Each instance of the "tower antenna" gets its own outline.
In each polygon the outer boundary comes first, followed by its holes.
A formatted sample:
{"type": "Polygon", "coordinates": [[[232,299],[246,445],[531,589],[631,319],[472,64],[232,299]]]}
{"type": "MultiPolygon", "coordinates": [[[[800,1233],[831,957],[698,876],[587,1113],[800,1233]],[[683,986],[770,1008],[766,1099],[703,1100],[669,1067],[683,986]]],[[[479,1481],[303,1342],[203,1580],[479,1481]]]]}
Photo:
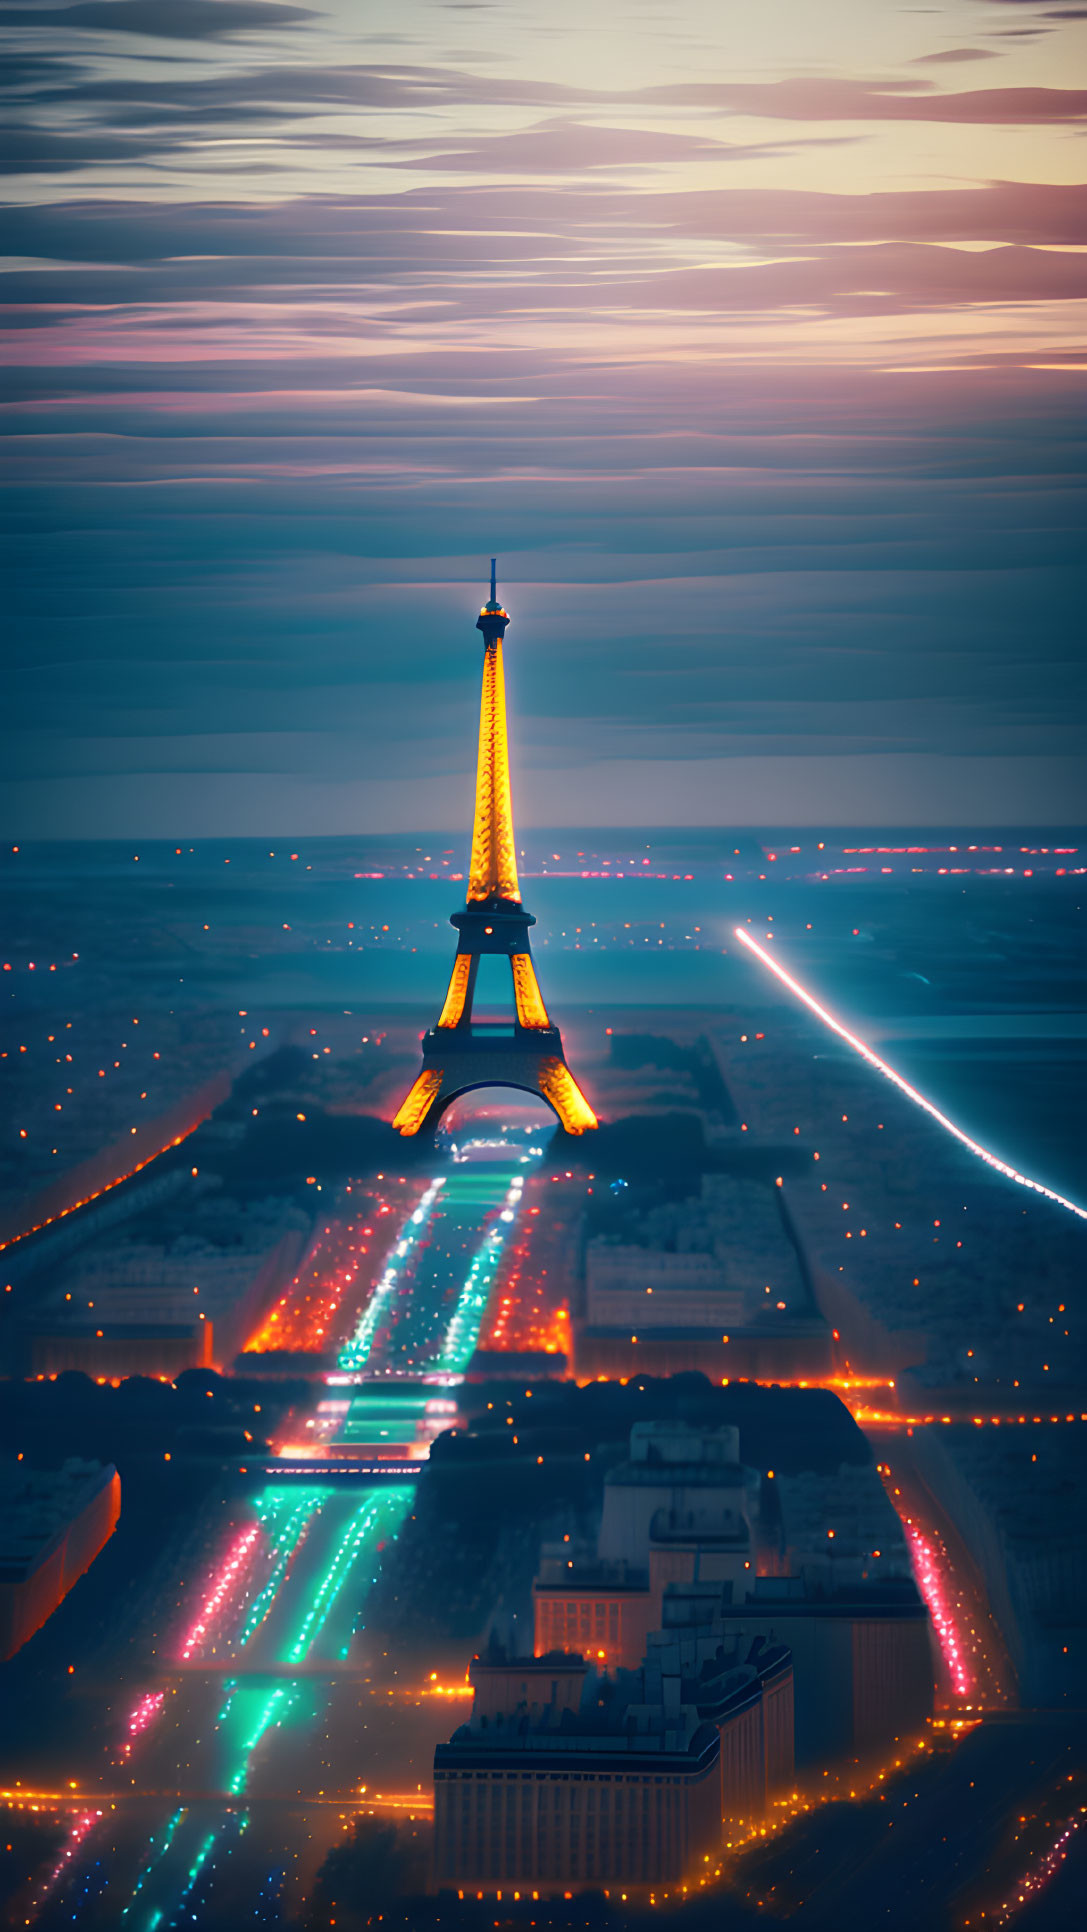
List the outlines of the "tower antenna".
{"type": "Polygon", "coordinates": [[[490,564],[490,600],[493,607],[497,602],[496,587],[496,558],[492,557],[490,564]]]}

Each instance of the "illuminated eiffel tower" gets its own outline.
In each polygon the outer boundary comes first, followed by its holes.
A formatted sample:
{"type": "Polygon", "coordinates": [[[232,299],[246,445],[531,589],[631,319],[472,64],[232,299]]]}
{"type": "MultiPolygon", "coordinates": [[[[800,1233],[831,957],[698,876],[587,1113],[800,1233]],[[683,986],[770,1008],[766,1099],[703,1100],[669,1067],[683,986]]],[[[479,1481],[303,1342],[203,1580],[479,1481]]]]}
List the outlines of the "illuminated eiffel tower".
{"type": "Polygon", "coordinates": [[[541,1096],[552,1108],[567,1131],[576,1134],[597,1126],[597,1119],[566,1065],[561,1036],[545,1009],[530,951],[529,929],[536,921],[521,905],[511,804],[502,642],[509,618],[496,596],[495,559],[491,560],[491,599],[482,609],[476,625],[485,639],[475,811],[466,907],[450,916],[459,938],[450,982],[437,1024],[422,1039],[422,1068],[392,1124],[406,1137],[435,1126],[447,1104],[466,1091],[487,1086],[509,1086],[541,1096]],[[480,956],[499,955],[509,959],[515,1006],[514,1023],[501,1025],[473,1020],[472,1008],[480,956]]]}

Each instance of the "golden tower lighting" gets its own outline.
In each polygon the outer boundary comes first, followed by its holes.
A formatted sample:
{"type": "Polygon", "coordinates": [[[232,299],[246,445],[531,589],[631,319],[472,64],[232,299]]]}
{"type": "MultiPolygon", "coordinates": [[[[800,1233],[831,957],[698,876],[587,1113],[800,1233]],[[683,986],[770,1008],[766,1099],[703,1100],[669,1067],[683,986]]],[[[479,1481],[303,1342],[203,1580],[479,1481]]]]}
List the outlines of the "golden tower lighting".
{"type": "Polygon", "coordinates": [[[393,1120],[404,1137],[436,1124],[446,1106],[462,1093],[485,1086],[507,1086],[539,1095],[552,1107],[566,1131],[577,1134],[597,1126],[597,1119],[566,1064],[561,1037],[545,1007],[532,960],[528,931],[536,920],[523,908],[518,877],[511,799],[502,640],[510,618],[496,597],[496,559],[491,560],[491,595],[476,621],[484,641],[475,812],[465,908],[451,915],[459,940],[448,987],[437,1023],[423,1038],[421,1071],[393,1120]],[[473,1019],[473,1003],[479,960],[485,954],[509,958],[515,1011],[514,1025],[497,1026],[473,1019]]]}

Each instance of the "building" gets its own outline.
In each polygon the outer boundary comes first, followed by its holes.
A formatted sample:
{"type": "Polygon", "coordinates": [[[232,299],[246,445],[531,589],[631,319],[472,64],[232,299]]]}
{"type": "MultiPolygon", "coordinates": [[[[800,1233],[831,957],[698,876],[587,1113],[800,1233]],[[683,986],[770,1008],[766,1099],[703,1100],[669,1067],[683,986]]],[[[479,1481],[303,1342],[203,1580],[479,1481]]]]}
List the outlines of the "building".
{"type": "Polygon", "coordinates": [[[149,1321],[94,1326],[87,1324],[45,1327],[29,1335],[29,1370],[33,1375],[53,1375],[74,1369],[97,1379],[112,1380],[138,1375],[172,1380],[189,1367],[211,1367],[213,1360],[213,1323],[209,1320],[168,1323],[149,1321]]]}
{"type": "Polygon", "coordinates": [[[780,1317],[776,1322],[725,1327],[722,1321],[711,1327],[604,1325],[576,1324],[573,1348],[574,1370],[578,1380],[628,1380],[639,1375],[664,1376],[698,1372],[717,1382],[734,1379],[795,1381],[830,1374],[834,1368],[834,1353],[830,1330],[821,1317],[780,1317]]]}
{"type": "Polygon", "coordinates": [[[58,1471],[33,1470],[21,1461],[0,1463],[0,1659],[9,1659],[41,1627],[93,1561],[113,1531],[120,1514],[120,1481],[116,1468],[70,1458],[58,1471]]]}
{"type": "Polygon", "coordinates": [[[625,1217],[620,1243],[597,1237],[586,1248],[584,1314],[575,1327],[574,1352],[579,1380],[699,1371],[715,1378],[798,1379],[827,1372],[833,1365],[832,1332],[813,1300],[782,1205],[781,1190],[760,1180],[712,1173],[702,1175],[699,1196],[660,1203],[625,1217]]]}
{"type": "Polygon", "coordinates": [[[630,1329],[637,1331],[689,1327],[717,1329],[740,1325],[744,1314],[743,1290],[727,1287],[725,1269],[712,1253],[674,1252],[636,1245],[615,1245],[599,1240],[590,1243],[586,1253],[586,1322],[591,1327],[630,1329]]]}
{"type": "Polygon", "coordinates": [[[540,1571],[533,1584],[534,1642],[538,1657],[557,1651],[579,1651],[604,1668],[634,1668],[643,1656],[648,1633],[654,1622],[648,1570],[619,1561],[609,1562],[578,1554],[570,1556],[566,1545],[542,1552],[540,1571]]]}
{"type": "Polygon", "coordinates": [[[637,1423],[631,1431],[629,1458],[606,1474],[602,1518],[595,1549],[564,1543],[545,1547],[533,1592],[536,1653],[576,1648],[600,1665],[633,1669],[641,1662],[649,1632],[659,1626],[663,1591],[669,1583],[697,1579],[737,1583],[752,1570],[750,1518],[759,1492],[759,1477],[739,1462],[739,1438],[736,1429],[698,1430],[683,1422],[637,1423]]]}
{"type": "Polygon", "coordinates": [[[435,1753],[435,1854],[438,1885],[539,1889],[586,1885],[650,1886],[688,1881],[720,1847],[722,1823],[751,1825],[763,1816],[769,1796],[792,1783],[792,1666],[786,1646],[755,1641],[744,1653],[718,1622],[652,1633],[641,1667],[609,1676],[576,1655],[518,1658],[495,1641],[469,1668],[475,1691],[471,1720],[435,1753]]]}
{"type": "Polygon", "coordinates": [[[682,1882],[692,1877],[717,1850],[721,1836],[719,1731],[692,1706],[679,1701],[679,1679],[661,1679],[662,1698],[647,1702],[640,1672],[612,1681],[587,1673],[578,1708],[549,1703],[534,1720],[529,1710],[480,1710],[434,1753],[435,1874],[438,1887],[550,1890],[616,1885],[640,1887],[682,1882]]]}
{"type": "Polygon", "coordinates": [[[142,1240],[102,1243],[81,1249],[58,1281],[47,1311],[35,1318],[27,1336],[32,1350],[37,1337],[48,1337],[54,1348],[69,1330],[190,1328],[198,1319],[214,1325],[219,1361],[229,1362],[274,1298],[296,1272],[310,1223],[294,1204],[273,1198],[244,1205],[220,1198],[210,1188],[193,1203],[184,1226],[176,1217],[162,1244],[142,1240]]]}
{"type": "Polygon", "coordinates": [[[872,1464],[841,1464],[836,1471],[779,1472],[764,1487],[762,1520],[765,1546],[776,1548],[776,1569],[785,1574],[799,1575],[827,1590],[838,1590],[879,1577],[911,1577],[912,1569],[902,1524],[872,1464]]]}
{"type": "Polygon", "coordinates": [[[469,1680],[474,1688],[473,1719],[497,1720],[498,1716],[527,1715],[533,1724],[544,1723],[550,1714],[556,1722],[563,1709],[579,1709],[588,1667],[583,1657],[567,1649],[530,1657],[514,1656],[493,1637],[487,1651],[473,1659],[469,1666],[469,1680]]]}
{"type": "Polygon", "coordinates": [[[742,1533],[758,1503],[761,1482],[757,1473],[739,1463],[739,1431],[733,1427],[702,1430],[682,1421],[647,1421],[633,1425],[628,1458],[607,1472],[597,1554],[606,1559],[643,1560],[648,1551],[652,1523],[659,1511],[680,1518],[699,1515],[705,1523],[713,1516],[742,1533]]]}
{"type": "Polygon", "coordinates": [[[918,1730],[932,1710],[936,1671],[928,1612],[914,1581],[901,1524],[872,1463],[817,1470],[755,1472],[741,1463],[737,1429],[698,1430],[682,1422],[649,1422],[632,1429],[629,1456],[605,1476],[601,1521],[594,1546],[565,1542],[545,1547],[533,1589],[535,1651],[577,1650],[599,1667],[631,1670],[639,1665],[655,1632],[705,1624],[727,1652],[738,1646],[746,1658],[753,1644],[787,1645],[795,1678],[795,1756],[804,1766],[869,1754],[898,1736],[918,1730]]]}
{"type": "Polygon", "coordinates": [[[935,1687],[935,1664],[928,1613],[912,1577],[884,1577],[836,1587],[799,1576],[753,1578],[744,1593],[705,1582],[669,1586],[662,1603],[662,1625],[665,1632],[709,1626],[744,1648],[758,1642],[787,1645],[792,1657],[795,1691],[795,1755],[798,1766],[823,1766],[839,1757],[871,1757],[895,1738],[917,1734],[931,1714],[935,1687]]]}
{"type": "Polygon", "coordinates": [[[676,1626],[650,1634],[643,1670],[649,1696],[671,1677],[679,1677],[681,1699],[692,1704],[703,1719],[716,1725],[721,1743],[721,1817],[731,1827],[760,1821],[772,1796],[792,1786],[794,1769],[793,1661],[787,1645],[758,1638],[746,1647],[719,1617],[703,1625],[676,1626]]]}

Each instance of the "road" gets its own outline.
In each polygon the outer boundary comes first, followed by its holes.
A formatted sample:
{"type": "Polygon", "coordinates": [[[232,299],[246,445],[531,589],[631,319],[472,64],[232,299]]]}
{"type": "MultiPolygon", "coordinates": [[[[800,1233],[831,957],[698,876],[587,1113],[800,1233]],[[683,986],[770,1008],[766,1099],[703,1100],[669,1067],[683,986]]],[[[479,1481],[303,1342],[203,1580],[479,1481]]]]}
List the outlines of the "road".
{"type": "MultiPolygon", "coordinates": [[[[393,1661],[370,1644],[365,1603],[385,1549],[412,1506],[413,1482],[322,1482],[323,1463],[366,1439],[413,1434],[426,1403],[459,1378],[475,1346],[517,1218],[525,1168],[516,1152],[503,1159],[445,1165],[400,1215],[368,1301],[343,1296],[332,1425],[312,1449],[313,1473],[290,1481],[255,1480],[251,1493],[226,1505],[207,1569],[166,1593],[183,1601],[163,1651],[117,1692],[127,1713],[108,1768],[87,1765],[76,1779],[81,1801],[103,1812],[61,1862],[54,1885],[25,1918],[44,1928],[73,1924],[161,1932],[213,1915],[216,1921],[274,1924],[297,1910],[325,1853],[361,1803],[381,1812],[429,1816],[432,1748],[452,1727],[456,1696],[400,1681],[393,1661]]],[[[335,1312],[326,1297],[314,1300],[311,1275],[297,1312],[300,1323],[335,1312]]],[[[329,1254],[337,1273],[353,1272],[351,1243],[330,1232],[329,1254]]]]}

